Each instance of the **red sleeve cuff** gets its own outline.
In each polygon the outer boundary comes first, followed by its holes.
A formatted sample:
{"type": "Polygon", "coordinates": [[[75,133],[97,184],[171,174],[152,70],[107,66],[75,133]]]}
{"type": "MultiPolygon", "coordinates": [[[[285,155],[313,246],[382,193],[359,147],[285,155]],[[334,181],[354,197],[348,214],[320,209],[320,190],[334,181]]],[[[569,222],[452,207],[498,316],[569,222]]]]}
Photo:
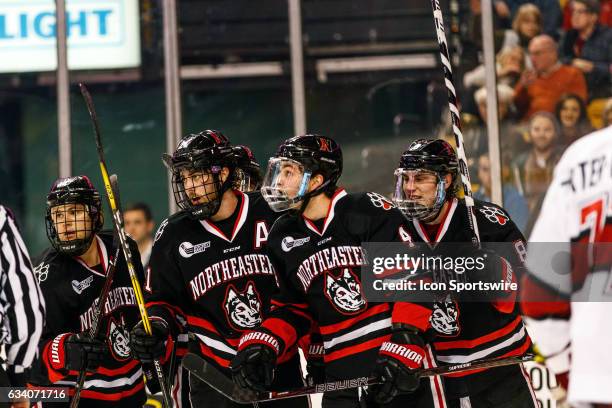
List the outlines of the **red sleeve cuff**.
{"type": "Polygon", "coordinates": [[[396,302],[393,308],[392,315],[392,323],[394,324],[398,323],[407,324],[415,327],[424,333],[428,328],[430,323],[429,322],[432,312],[430,308],[418,304],[405,302],[396,302]]]}

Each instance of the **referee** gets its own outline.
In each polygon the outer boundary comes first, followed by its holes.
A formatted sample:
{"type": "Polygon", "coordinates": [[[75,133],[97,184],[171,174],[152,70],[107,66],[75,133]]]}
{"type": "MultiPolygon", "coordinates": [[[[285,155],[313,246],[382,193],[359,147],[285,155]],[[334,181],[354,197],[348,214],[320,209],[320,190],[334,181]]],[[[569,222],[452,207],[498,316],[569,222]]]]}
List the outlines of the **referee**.
{"type": "MultiPolygon", "coordinates": [[[[0,387],[25,387],[28,377],[28,372],[33,362],[38,356],[38,343],[42,333],[45,308],[44,301],[35,276],[28,253],[10,212],[0,204],[0,342],[4,349],[5,360],[3,365],[0,369],[0,387]]],[[[12,401],[11,406],[15,408],[28,407],[29,403],[25,401],[12,401]]],[[[0,394],[3,398],[7,392],[3,390],[0,394]]],[[[0,407],[5,405],[0,401],[0,407]]]]}

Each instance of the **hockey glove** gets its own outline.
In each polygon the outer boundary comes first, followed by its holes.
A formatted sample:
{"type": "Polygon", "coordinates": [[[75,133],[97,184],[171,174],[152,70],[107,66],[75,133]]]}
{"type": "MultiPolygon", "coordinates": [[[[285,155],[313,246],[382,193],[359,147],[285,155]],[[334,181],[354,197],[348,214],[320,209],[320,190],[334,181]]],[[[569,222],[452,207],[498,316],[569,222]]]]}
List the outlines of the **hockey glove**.
{"type": "Polygon", "coordinates": [[[236,356],[231,362],[230,366],[234,382],[243,388],[261,392],[266,391],[272,384],[277,359],[280,349],[279,341],[272,335],[263,331],[254,331],[246,334],[241,338],[236,356]]]}
{"type": "Polygon", "coordinates": [[[155,360],[159,360],[165,357],[170,338],[169,329],[165,322],[151,319],[151,323],[152,335],[147,335],[141,320],[132,330],[130,334],[130,344],[133,357],[139,360],[143,363],[151,363],[155,360]]]}
{"type": "Polygon", "coordinates": [[[307,384],[310,385],[320,384],[325,382],[325,374],[324,351],[324,347],[322,343],[311,343],[308,347],[308,352],[306,369],[307,373],[306,380],[307,384]]]}
{"type": "Polygon", "coordinates": [[[95,371],[103,361],[106,356],[108,349],[106,343],[98,339],[92,339],[83,333],[75,334],[69,333],[65,333],[57,336],[51,343],[49,352],[51,366],[56,370],[61,372],[65,370],[78,371],[85,369],[88,371],[95,371]]]}
{"type": "Polygon", "coordinates": [[[382,383],[371,387],[375,402],[379,404],[387,404],[401,392],[408,393],[415,391],[419,386],[420,380],[415,370],[421,367],[425,356],[424,343],[416,328],[406,325],[400,325],[393,328],[393,333],[390,340],[382,344],[379,353],[373,375],[379,378],[382,383]]]}

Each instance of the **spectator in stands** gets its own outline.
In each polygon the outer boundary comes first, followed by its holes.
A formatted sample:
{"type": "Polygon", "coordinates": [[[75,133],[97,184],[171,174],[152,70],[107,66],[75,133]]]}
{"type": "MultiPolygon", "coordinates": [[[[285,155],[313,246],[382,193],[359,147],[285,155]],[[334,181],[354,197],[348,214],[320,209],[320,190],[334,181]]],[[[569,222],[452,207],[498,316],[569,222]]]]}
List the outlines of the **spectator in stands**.
{"type": "Polygon", "coordinates": [[[560,58],[563,63],[574,66],[582,71],[586,79],[590,99],[609,97],[612,92],[610,70],[610,64],[612,60],[612,30],[598,23],[600,6],[598,0],[571,0],[571,22],[572,28],[563,37],[560,47],[560,58]]]}
{"type": "MultiPolygon", "coordinates": [[[[603,26],[612,27],[612,0],[600,0],[600,16],[599,21],[603,26]]],[[[563,26],[562,24],[563,31],[567,31],[572,28],[571,21],[571,10],[572,6],[571,1],[566,1],[566,2],[563,8],[563,26]]]]}
{"type": "MultiPolygon", "coordinates": [[[[503,206],[508,212],[514,222],[521,231],[525,230],[529,214],[526,199],[508,182],[509,176],[509,171],[507,166],[502,166],[502,184],[503,206]]],[[[478,179],[480,183],[479,189],[473,193],[475,199],[487,201],[491,201],[491,183],[492,185],[490,162],[488,152],[480,155],[478,159],[478,179]]]]}
{"type": "Polygon", "coordinates": [[[536,6],[530,3],[528,3],[519,7],[512,23],[512,31],[516,34],[517,44],[519,45],[525,50],[527,50],[530,41],[536,36],[542,33],[542,19],[540,11],[536,6]]]}
{"type": "MultiPolygon", "coordinates": [[[[515,155],[526,150],[528,146],[521,136],[516,130],[512,116],[514,109],[512,102],[513,98],[513,90],[509,86],[502,84],[497,85],[498,107],[498,115],[500,134],[500,147],[502,151],[503,158],[506,154],[515,155]]],[[[486,87],[481,87],[475,94],[475,98],[482,122],[486,125],[487,111],[487,91],[486,87]]],[[[487,139],[485,131],[478,153],[479,154],[486,151],[487,139]]]]}
{"type": "MultiPolygon", "coordinates": [[[[514,87],[519,79],[521,74],[525,67],[525,57],[522,48],[517,45],[503,48],[497,55],[496,64],[497,83],[505,84],[514,87]]],[[[485,70],[484,63],[473,70],[465,74],[463,80],[465,88],[478,88],[485,85],[485,70]]]]}
{"type": "Polygon", "coordinates": [[[576,94],[564,94],[557,103],[555,110],[555,115],[561,127],[561,133],[559,143],[565,147],[569,145],[579,138],[593,131],[593,129],[587,117],[585,104],[576,94]]]}
{"type": "Polygon", "coordinates": [[[558,38],[558,32],[562,22],[562,14],[560,5],[558,0],[494,0],[495,9],[497,14],[501,17],[509,14],[510,18],[514,19],[518,13],[521,6],[531,3],[535,5],[540,11],[544,11],[542,14],[542,32],[547,34],[555,38],[558,38]]]}
{"type": "Polygon", "coordinates": [[[558,142],[560,132],[558,122],[550,112],[537,112],[531,118],[529,124],[529,133],[532,144],[532,149],[516,157],[512,165],[513,175],[518,191],[526,198],[529,210],[529,220],[526,233],[531,230],[532,223],[537,217],[541,203],[552,177],[554,168],[561,156],[562,149],[558,142]]]}
{"type": "Polygon", "coordinates": [[[612,98],[609,98],[606,103],[602,114],[602,121],[603,127],[606,127],[612,125],[612,98]]]}
{"type": "Polygon", "coordinates": [[[558,59],[558,54],[555,41],[549,35],[540,35],[533,38],[529,45],[529,54],[533,64],[533,70],[525,70],[515,88],[515,105],[523,118],[528,119],[536,112],[541,111],[554,112],[555,106],[562,93],[574,93],[586,102],[587,97],[587,90],[584,76],[578,68],[566,65],[562,65],[558,59]]]}
{"type": "Polygon", "coordinates": [[[124,212],[124,224],[126,232],[130,237],[136,241],[141,257],[141,261],[145,271],[148,265],[152,247],[153,245],[153,237],[154,223],[150,207],[144,203],[134,203],[126,208],[124,212]]]}
{"type": "MultiPolygon", "coordinates": [[[[476,174],[478,167],[477,157],[487,151],[488,140],[486,123],[487,119],[487,90],[485,86],[477,90],[474,96],[478,109],[479,115],[479,119],[473,117],[473,115],[462,115],[464,146],[468,155],[468,166],[471,174],[476,174]]],[[[521,135],[517,132],[514,125],[514,121],[510,119],[510,113],[513,109],[512,104],[513,92],[512,88],[504,84],[498,84],[497,88],[498,104],[498,116],[499,124],[500,146],[502,153],[502,158],[505,164],[509,165],[512,155],[525,150],[526,146],[522,139],[521,135]]],[[[452,129],[448,129],[447,133],[452,135],[452,129]]]]}

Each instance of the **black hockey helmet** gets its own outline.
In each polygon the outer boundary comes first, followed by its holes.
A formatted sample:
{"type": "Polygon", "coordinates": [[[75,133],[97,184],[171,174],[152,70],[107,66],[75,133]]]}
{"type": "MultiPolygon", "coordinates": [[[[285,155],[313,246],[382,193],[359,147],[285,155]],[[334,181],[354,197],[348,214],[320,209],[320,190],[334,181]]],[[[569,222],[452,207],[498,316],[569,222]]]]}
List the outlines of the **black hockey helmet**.
{"type": "Polygon", "coordinates": [[[217,130],[205,130],[201,132],[183,137],[174,153],[162,155],[162,159],[167,168],[172,172],[172,184],[175,200],[179,208],[188,212],[194,219],[207,219],[216,213],[220,206],[223,193],[233,186],[233,176],[235,165],[235,158],[232,152],[232,147],[227,137],[217,130]],[[224,166],[231,170],[225,181],[221,181],[220,174],[224,166]]]}
{"type": "Polygon", "coordinates": [[[396,183],[393,200],[397,207],[409,218],[415,218],[426,222],[436,217],[445,200],[453,196],[458,167],[457,157],[453,148],[448,142],[440,139],[420,139],[411,143],[401,156],[398,167],[395,171],[396,183]],[[411,197],[405,190],[405,181],[410,177],[414,177],[415,172],[421,172],[421,178],[429,174],[431,178],[437,185],[433,203],[425,204],[422,197],[411,197]],[[449,188],[445,188],[444,178],[447,173],[453,177],[449,188]]]}
{"type": "Polygon", "coordinates": [[[235,187],[239,190],[244,192],[253,191],[257,191],[261,187],[262,179],[260,165],[249,147],[242,145],[238,145],[233,148],[236,162],[235,181],[235,187]]]}
{"type": "Polygon", "coordinates": [[[272,209],[276,211],[283,211],[290,208],[296,208],[298,203],[323,192],[331,193],[335,191],[337,182],[342,172],[343,161],[341,148],[334,140],[326,136],[314,134],[291,137],[280,145],[275,155],[270,159],[262,188],[262,194],[272,209]],[[296,186],[294,182],[294,191],[288,191],[287,187],[282,185],[283,180],[281,176],[282,166],[291,161],[298,167],[302,177],[296,186]],[[323,175],[324,183],[311,192],[307,192],[308,184],[311,177],[318,174],[323,175]]]}
{"type": "Polygon", "coordinates": [[[53,184],[47,196],[45,218],[47,235],[53,247],[59,252],[72,256],[80,256],[88,250],[95,235],[103,226],[103,216],[100,195],[87,176],[82,175],[74,177],[58,178],[53,184]],[[78,204],[73,207],[69,204],[78,204]]]}

